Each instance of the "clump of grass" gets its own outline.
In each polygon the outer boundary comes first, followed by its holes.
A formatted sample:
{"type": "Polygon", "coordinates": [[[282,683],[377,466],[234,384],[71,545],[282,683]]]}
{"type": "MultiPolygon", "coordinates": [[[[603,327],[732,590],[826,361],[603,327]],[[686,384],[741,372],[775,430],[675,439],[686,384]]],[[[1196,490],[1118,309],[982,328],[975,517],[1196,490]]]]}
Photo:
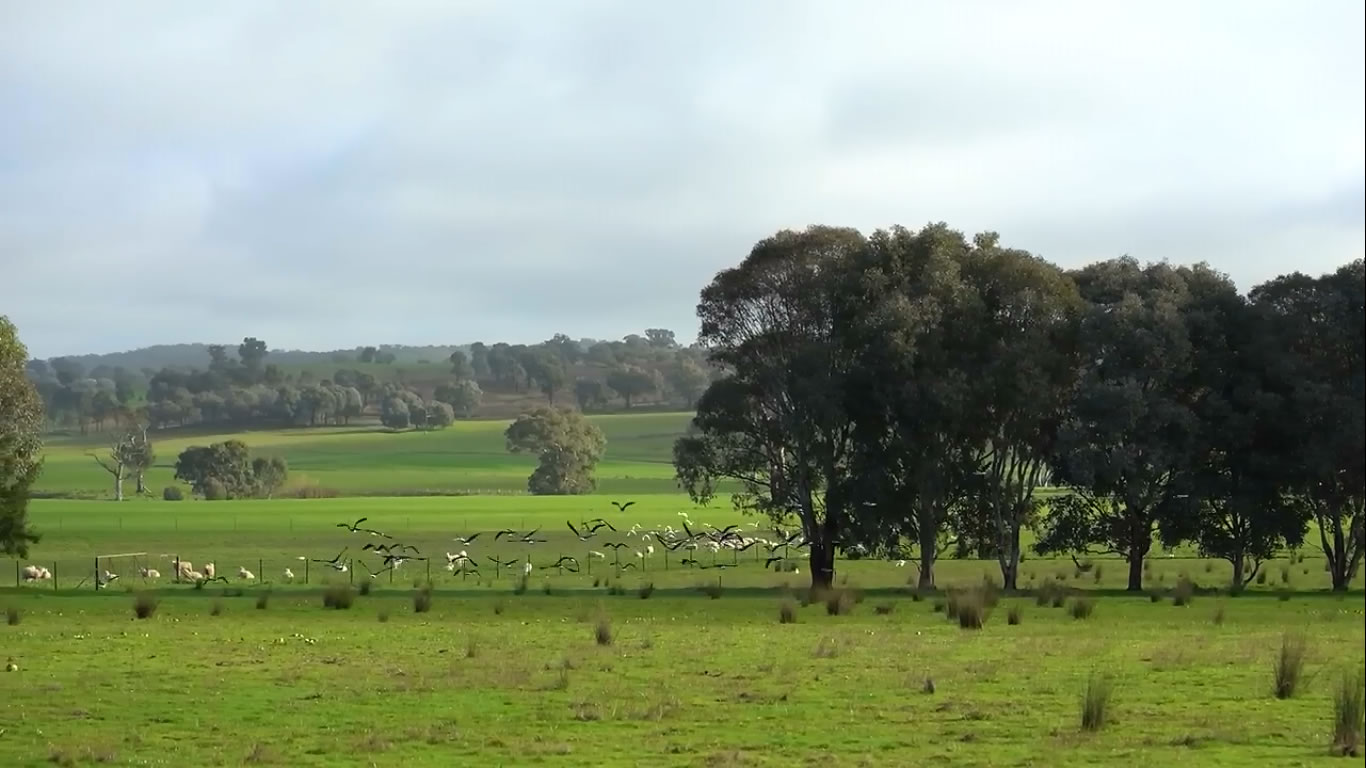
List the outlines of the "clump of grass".
{"type": "Polygon", "coordinates": [[[569,671],[572,667],[567,660],[559,667],[557,679],[550,685],[551,690],[568,690],[570,683],[569,671]]]}
{"type": "Polygon", "coordinates": [[[1082,620],[1089,619],[1094,611],[1095,601],[1089,598],[1079,597],[1073,600],[1069,605],[1068,612],[1071,617],[1076,620],[1082,620]]]}
{"type": "Polygon", "coordinates": [[[255,602],[255,607],[259,610],[266,610],[268,607],[271,595],[270,589],[263,590],[258,593],[255,602]]]}
{"type": "Polygon", "coordinates": [[[500,598],[493,603],[493,611],[495,615],[502,615],[506,608],[506,602],[500,598]]]}
{"type": "Polygon", "coordinates": [[[1281,602],[1288,602],[1291,598],[1291,592],[1288,590],[1281,590],[1278,595],[1278,600],[1281,602]]]}
{"type": "Polygon", "coordinates": [[[924,679],[921,689],[921,693],[928,695],[936,693],[936,686],[932,677],[926,676],[924,679]]]}
{"type": "Polygon", "coordinates": [[[1108,711],[1113,689],[1111,682],[1108,678],[1093,675],[1088,682],[1082,698],[1081,715],[1081,728],[1086,731],[1093,732],[1098,731],[1104,727],[1108,718],[1108,711]]]}
{"type": "Polygon", "coordinates": [[[936,598],[932,604],[932,610],[937,613],[946,611],[947,607],[946,601],[941,598],[936,598]]]}
{"type": "Polygon", "coordinates": [[[785,599],[780,603],[779,610],[779,622],[782,624],[791,624],[796,622],[797,618],[798,607],[795,601],[790,597],[785,599]]]}
{"type": "Polygon", "coordinates": [[[1099,584],[1102,580],[1103,568],[1101,564],[1097,564],[1093,571],[1094,583],[1099,584]]]}
{"type": "Polygon", "coordinates": [[[155,615],[159,602],[155,596],[149,593],[142,592],[135,595],[133,608],[136,619],[147,619],[155,615]]]}
{"type": "Polygon", "coordinates": [[[547,579],[543,581],[542,590],[544,595],[552,595],[552,587],[550,581],[547,579]]]}
{"type": "Polygon", "coordinates": [[[377,620],[381,623],[387,623],[390,618],[390,613],[389,608],[386,606],[380,608],[377,613],[377,620]]]}
{"type": "Polygon", "coordinates": [[[891,602],[884,602],[877,605],[874,610],[876,615],[887,615],[893,612],[895,604],[891,602]]]}
{"type": "Polygon", "coordinates": [[[355,600],[356,592],[349,584],[341,583],[327,586],[322,595],[323,606],[328,609],[339,610],[346,610],[351,608],[355,600]]]}
{"type": "Polygon", "coordinates": [[[1160,592],[1154,591],[1149,593],[1150,602],[1155,603],[1159,603],[1163,600],[1163,596],[1160,592]]]}
{"type": "Polygon", "coordinates": [[[1359,670],[1354,674],[1343,674],[1334,693],[1333,753],[1342,756],[1358,756],[1358,746],[1362,738],[1363,716],[1363,698],[1366,693],[1366,674],[1359,670]]]}
{"type": "Polygon", "coordinates": [[[1280,579],[1283,584],[1289,584],[1291,580],[1291,571],[1289,565],[1283,565],[1280,569],[1280,579]]]}
{"type": "Polygon", "coordinates": [[[466,638],[465,658],[470,659],[476,658],[479,653],[478,643],[476,638],[472,634],[466,638]]]}
{"type": "Polygon", "coordinates": [[[822,637],[813,653],[816,658],[833,658],[839,655],[839,647],[838,643],[834,638],[828,637],[822,637]]]}
{"type": "Polygon", "coordinates": [[[16,606],[11,605],[6,607],[6,616],[7,624],[11,626],[15,626],[21,623],[22,617],[22,611],[16,606]]]}
{"type": "Polygon", "coordinates": [[[1210,561],[1206,561],[1204,565],[1204,569],[1205,573],[1212,573],[1214,568],[1214,564],[1210,561]]]}
{"type": "Polygon", "coordinates": [[[592,584],[593,589],[599,588],[601,585],[601,579],[598,577],[594,577],[592,584]]]}
{"type": "Polygon", "coordinates": [[[926,598],[924,593],[921,589],[917,588],[910,592],[910,595],[913,602],[921,602],[926,598]]]}
{"type": "Polygon", "coordinates": [[[363,580],[359,586],[358,591],[361,596],[369,596],[373,588],[372,582],[368,580],[363,580]]]}
{"type": "Polygon", "coordinates": [[[1212,623],[1220,627],[1224,622],[1226,617],[1226,610],[1224,605],[1220,604],[1217,607],[1211,618],[1212,623]]]}
{"type": "Polygon", "coordinates": [[[607,584],[607,591],[609,595],[618,596],[624,595],[626,590],[619,581],[613,581],[607,584]]]}
{"type": "Polygon", "coordinates": [[[516,595],[524,595],[528,589],[528,578],[524,575],[515,580],[512,591],[516,595]]]}
{"type": "Polygon", "coordinates": [[[988,614],[987,597],[984,590],[969,590],[958,597],[957,618],[960,628],[965,629],[981,629],[985,624],[988,614]]]}
{"type": "Polygon", "coordinates": [[[1022,620],[1023,609],[1021,605],[1016,604],[1009,607],[1007,615],[1007,624],[1013,626],[1021,624],[1022,620]]]}
{"type": "Polygon", "coordinates": [[[412,597],[414,613],[426,613],[431,610],[432,602],[432,586],[428,584],[414,592],[412,597]]]}
{"type": "Polygon", "coordinates": [[[1173,605],[1180,607],[1189,605],[1193,600],[1195,591],[1195,586],[1189,577],[1183,575],[1172,591],[1172,599],[1173,605]]]}
{"type": "Polygon", "coordinates": [[[610,619],[604,615],[599,617],[595,625],[594,635],[596,643],[600,646],[610,646],[613,642],[613,632],[610,619]]]}
{"type": "Polygon", "coordinates": [[[1282,637],[1281,647],[1273,665],[1273,694],[1278,699],[1288,699],[1294,696],[1300,684],[1307,647],[1307,643],[1302,635],[1294,634],[1287,634],[1282,637]]]}
{"type": "Polygon", "coordinates": [[[648,582],[641,585],[638,589],[638,595],[641,600],[649,599],[655,590],[654,582],[648,582]]]}
{"type": "Polygon", "coordinates": [[[210,613],[211,616],[220,616],[224,611],[224,606],[221,599],[215,598],[211,604],[210,613]]]}
{"type": "Polygon", "coordinates": [[[1061,608],[1066,603],[1067,595],[1067,590],[1059,588],[1050,595],[1050,605],[1054,608],[1061,608]]]}
{"type": "Polygon", "coordinates": [[[720,583],[706,583],[700,587],[700,590],[711,599],[720,599],[723,594],[723,589],[720,583]]]}
{"type": "Polygon", "coordinates": [[[827,614],[833,616],[850,614],[852,612],[855,604],[854,598],[849,589],[835,589],[827,593],[825,600],[827,614]]]}

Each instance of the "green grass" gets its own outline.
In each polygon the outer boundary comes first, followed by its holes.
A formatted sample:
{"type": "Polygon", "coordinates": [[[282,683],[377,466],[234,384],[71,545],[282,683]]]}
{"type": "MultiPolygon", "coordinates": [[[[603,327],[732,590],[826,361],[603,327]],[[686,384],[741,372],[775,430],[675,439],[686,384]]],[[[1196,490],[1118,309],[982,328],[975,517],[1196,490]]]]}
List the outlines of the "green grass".
{"type": "MultiPolygon", "coordinates": [[[[174,429],[154,438],[158,459],[146,482],[159,499],[162,487],[174,483],[173,468],[177,455],[188,446],[238,438],[263,455],[282,455],[289,463],[291,475],[289,486],[316,485],[337,489],[345,495],[379,496],[418,493],[525,493],[526,479],[535,465],[535,457],[508,454],[503,436],[507,420],[460,421],[446,430],[393,433],[367,426],[253,431],[224,434],[188,434],[174,429]]],[[[607,436],[607,452],[596,473],[601,493],[668,493],[677,491],[671,461],[673,441],[686,429],[691,413],[646,413],[589,417],[607,436]]],[[[43,472],[33,490],[39,495],[112,496],[110,478],[87,453],[105,449],[103,437],[49,439],[43,472]]]]}
{"type": "Polygon", "coordinates": [[[501,615],[492,610],[495,598],[438,596],[428,613],[414,614],[409,590],[378,591],[348,611],[324,611],[316,594],[277,594],[268,611],[252,610],[251,596],[220,598],[187,590],[164,596],[154,618],[132,622],[130,594],[13,596],[26,612],[22,625],[0,628],[5,650],[21,668],[3,679],[7,694],[0,702],[0,765],[36,766],[61,757],[126,765],[145,760],[238,765],[249,757],[290,765],[398,764],[440,767],[463,757],[504,764],[633,765],[647,752],[661,765],[781,765],[867,754],[875,764],[1222,765],[1292,765],[1326,756],[1332,690],[1327,676],[1298,699],[1277,702],[1265,690],[1265,668],[1287,628],[1312,625],[1318,649],[1310,676],[1340,660],[1360,661],[1364,639],[1360,598],[1299,597],[1287,604],[1266,596],[1245,596],[1224,631],[1214,631],[1203,617],[1132,597],[1110,597],[1092,622],[1074,622],[1060,612],[1038,612],[1020,627],[997,622],[968,634],[904,596],[891,614],[860,611],[834,617],[814,603],[790,626],[776,624],[772,595],[729,595],[716,601],[686,592],[658,592],[650,601],[592,593],[507,597],[501,615]],[[1094,667],[1115,679],[1114,721],[1101,733],[1083,734],[1077,723],[1077,696],[1094,667]],[[596,625],[602,616],[611,620],[612,644],[598,645],[596,625]],[[213,599],[222,599],[229,620],[208,615],[213,599]],[[936,680],[935,696],[919,694],[926,677],[936,680]]]}

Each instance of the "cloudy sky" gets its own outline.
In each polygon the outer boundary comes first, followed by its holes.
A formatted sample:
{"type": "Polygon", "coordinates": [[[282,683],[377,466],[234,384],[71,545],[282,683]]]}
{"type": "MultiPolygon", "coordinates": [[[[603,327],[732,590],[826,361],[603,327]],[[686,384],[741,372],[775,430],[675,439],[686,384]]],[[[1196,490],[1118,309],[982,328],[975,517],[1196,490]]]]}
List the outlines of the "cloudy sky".
{"type": "Polygon", "coordinates": [[[1142,2],[802,2],[798,0],[247,2],[210,3],[0,0],[0,314],[10,315],[34,356],[118,350],[156,343],[264,338],[275,348],[329,349],[371,343],[535,342],[557,332],[607,338],[661,325],[693,338],[697,293],[716,271],[740,261],[754,242],[780,228],[826,223],[871,228],[942,220],[969,233],[986,229],[1067,267],[1127,253],[1145,260],[1208,261],[1246,287],[1293,268],[1321,273],[1364,253],[1363,5],[1359,0],[1142,2]]]}

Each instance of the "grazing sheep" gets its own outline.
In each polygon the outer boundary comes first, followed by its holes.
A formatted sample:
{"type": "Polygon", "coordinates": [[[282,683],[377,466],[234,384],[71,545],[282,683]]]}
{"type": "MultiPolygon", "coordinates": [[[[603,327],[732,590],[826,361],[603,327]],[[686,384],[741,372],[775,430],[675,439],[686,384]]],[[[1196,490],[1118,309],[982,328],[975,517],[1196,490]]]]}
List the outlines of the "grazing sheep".
{"type": "Polygon", "coordinates": [[[145,579],[159,579],[161,575],[158,570],[143,567],[139,567],[140,576],[145,579]]]}
{"type": "Polygon", "coordinates": [[[282,576],[283,580],[287,583],[291,583],[295,578],[294,574],[290,568],[286,567],[283,572],[282,576]]]}
{"type": "Polygon", "coordinates": [[[204,566],[204,573],[207,577],[211,579],[215,577],[215,573],[216,567],[214,563],[206,563],[204,566]]]}
{"type": "Polygon", "coordinates": [[[237,574],[240,579],[251,581],[251,580],[255,580],[255,575],[244,567],[239,566],[237,574]]]}
{"type": "Polygon", "coordinates": [[[182,577],[187,577],[190,573],[194,572],[194,570],[191,562],[186,560],[179,560],[176,565],[177,569],[177,574],[182,577]]]}
{"type": "Polygon", "coordinates": [[[23,568],[21,574],[24,582],[35,581],[48,579],[52,578],[49,570],[42,566],[28,565],[23,568]]]}
{"type": "Polygon", "coordinates": [[[192,570],[182,573],[182,578],[194,582],[206,581],[205,574],[192,570]]]}

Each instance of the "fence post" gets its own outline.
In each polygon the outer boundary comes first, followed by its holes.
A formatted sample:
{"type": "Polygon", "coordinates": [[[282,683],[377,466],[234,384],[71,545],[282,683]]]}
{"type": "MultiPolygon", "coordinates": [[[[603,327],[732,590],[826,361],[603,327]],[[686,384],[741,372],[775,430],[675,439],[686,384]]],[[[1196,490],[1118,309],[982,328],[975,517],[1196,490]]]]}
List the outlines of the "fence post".
{"type": "Polygon", "coordinates": [[[21,570],[20,562],[17,558],[15,561],[15,587],[17,588],[20,586],[21,570]]]}
{"type": "Polygon", "coordinates": [[[354,559],[348,559],[348,569],[349,583],[354,585],[354,559]]]}
{"type": "Polygon", "coordinates": [[[305,559],[305,568],[304,581],[305,585],[309,585],[309,561],[305,559]]]}
{"type": "Polygon", "coordinates": [[[265,574],[263,566],[263,559],[258,559],[258,564],[257,581],[258,583],[263,579],[265,574]]]}
{"type": "Polygon", "coordinates": [[[101,587],[100,582],[99,559],[97,556],[94,560],[94,587],[97,592],[101,587]]]}
{"type": "Polygon", "coordinates": [[[54,560],[52,570],[52,579],[54,591],[57,591],[57,562],[54,560]]]}
{"type": "Polygon", "coordinates": [[[431,562],[430,558],[426,560],[426,580],[428,584],[431,584],[431,562]]]}

